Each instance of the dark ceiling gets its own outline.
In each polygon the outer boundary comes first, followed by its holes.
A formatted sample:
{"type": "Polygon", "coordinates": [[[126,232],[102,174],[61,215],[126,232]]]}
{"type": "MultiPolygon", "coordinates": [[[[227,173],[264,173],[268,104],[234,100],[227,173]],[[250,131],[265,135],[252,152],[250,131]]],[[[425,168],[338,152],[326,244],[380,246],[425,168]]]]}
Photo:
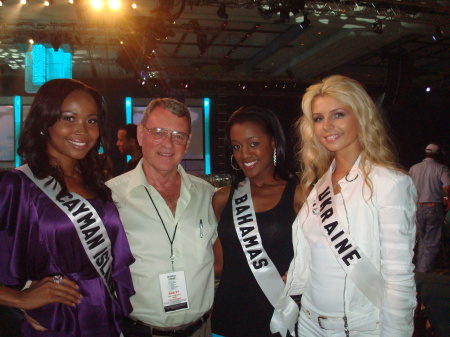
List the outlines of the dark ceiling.
{"type": "Polygon", "coordinates": [[[385,1],[369,1],[223,0],[219,1],[197,0],[136,0],[137,9],[132,9],[128,0],[117,13],[107,9],[95,13],[86,0],[77,0],[72,5],[66,0],[55,0],[46,8],[42,1],[31,0],[24,6],[17,0],[4,0],[0,10],[0,76],[24,76],[24,52],[29,47],[27,41],[30,36],[38,43],[45,43],[73,51],[73,77],[79,79],[101,78],[106,79],[150,77],[162,82],[176,82],[181,86],[189,85],[191,81],[202,80],[211,83],[296,83],[307,84],[331,73],[345,74],[370,85],[384,86],[405,83],[419,87],[430,86],[447,90],[450,86],[450,1],[389,0],[385,1]],[[433,39],[435,32],[443,34],[433,39]]]}

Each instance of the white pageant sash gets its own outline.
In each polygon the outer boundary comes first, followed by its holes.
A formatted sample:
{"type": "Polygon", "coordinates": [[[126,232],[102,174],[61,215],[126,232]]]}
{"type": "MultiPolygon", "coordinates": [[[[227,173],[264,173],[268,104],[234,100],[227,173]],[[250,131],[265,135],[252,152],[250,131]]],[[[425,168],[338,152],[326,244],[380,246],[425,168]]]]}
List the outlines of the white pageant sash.
{"type": "Polygon", "coordinates": [[[35,177],[28,165],[23,165],[15,169],[22,171],[67,215],[74,225],[81,242],[90,261],[102,278],[112,298],[116,299],[112,274],[112,268],[113,257],[111,253],[111,244],[105,227],[100,217],[92,205],[82,197],[72,192],[68,195],[66,195],[59,199],[57,195],[61,189],[60,185],[51,176],[41,180],[35,177]],[[51,183],[46,186],[49,181],[51,183]]]}
{"type": "Polygon", "coordinates": [[[384,290],[384,281],[381,274],[374,266],[352,238],[346,227],[341,224],[338,219],[333,188],[331,179],[332,173],[332,166],[316,185],[317,194],[313,211],[318,208],[317,216],[323,232],[328,242],[329,246],[339,263],[350,278],[364,295],[379,309],[381,309],[384,290]]]}
{"type": "Polygon", "coordinates": [[[241,245],[247,259],[248,264],[258,284],[269,301],[275,309],[271,320],[270,327],[271,332],[275,333],[279,332],[284,337],[288,329],[293,334],[299,313],[298,306],[289,296],[282,297],[285,285],[277,269],[264,249],[259,232],[252,200],[250,183],[247,177],[238,187],[234,192],[232,200],[232,209],[235,228],[241,245]]]}

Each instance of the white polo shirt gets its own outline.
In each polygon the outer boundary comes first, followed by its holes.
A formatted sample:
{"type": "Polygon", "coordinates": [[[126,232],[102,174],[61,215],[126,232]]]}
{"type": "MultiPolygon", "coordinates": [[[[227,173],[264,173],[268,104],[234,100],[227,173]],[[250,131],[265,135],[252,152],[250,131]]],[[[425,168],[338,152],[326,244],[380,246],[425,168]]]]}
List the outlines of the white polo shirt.
{"type": "Polygon", "coordinates": [[[108,181],[107,185],[111,188],[133,255],[137,261],[130,267],[136,294],[130,299],[134,309],[130,317],[158,327],[175,327],[195,321],[211,308],[214,296],[214,277],[213,266],[214,258],[212,246],[217,237],[217,224],[211,203],[214,189],[208,182],[187,174],[180,165],[177,170],[181,176],[181,189],[176,211],[175,217],[157,190],[148,184],[142,166],[142,159],[135,169],[108,181]],[[189,309],[170,313],[164,313],[159,280],[159,274],[171,271],[172,266],[170,258],[170,242],[156,210],[156,206],[171,239],[178,222],[178,226],[173,244],[174,262],[174,270],[184,270],[189,301],[189,309]],[[199,224],[201,219],[203,224],[202,236],[199,224]],[[154,202],[154,206],[147,192],[146,187],[154,202]]]}

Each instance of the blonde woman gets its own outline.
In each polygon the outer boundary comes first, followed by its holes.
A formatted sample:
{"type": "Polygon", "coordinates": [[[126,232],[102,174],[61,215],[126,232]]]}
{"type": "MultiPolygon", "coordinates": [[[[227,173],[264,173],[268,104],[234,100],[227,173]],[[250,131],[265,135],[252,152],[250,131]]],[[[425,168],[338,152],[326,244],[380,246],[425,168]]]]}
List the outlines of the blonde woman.
{"type": "Polygon", "coordinates": [[[293,233],[295,254],[287,276],[286,291],[290,295],[303,293],[298,328],[298,336],[363,336],[404,337],[413,335],[413,312],[415,305],[415,287],[412,261],[415,232],[415,207],[417,194],[411,178],[401,170],[397,164],[381,119],[372,100],[359,82],[343,76],[331,76],[308,88],[302,100],[303,115],[298,124],[301,137],[301,147],[300,156],[303,169],[300,186],[306,200],[294,223],[293,233]]]}

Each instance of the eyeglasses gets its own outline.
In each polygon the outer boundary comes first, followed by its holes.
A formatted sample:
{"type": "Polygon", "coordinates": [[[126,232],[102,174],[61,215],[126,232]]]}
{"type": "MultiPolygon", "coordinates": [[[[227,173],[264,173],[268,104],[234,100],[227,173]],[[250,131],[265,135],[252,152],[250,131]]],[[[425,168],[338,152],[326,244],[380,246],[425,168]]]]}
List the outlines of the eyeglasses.
{"type": "Polygon", "coordinates": [[[150,134],[151,139],[156,142],[162,142],[167,136],[170,132],[172,143],[178,145],[186,145],[189,139],[189,135],[183,132],[170,130],[162,128],[148,128],[143,125],[143,128],[147,130],[150,134]]]}

